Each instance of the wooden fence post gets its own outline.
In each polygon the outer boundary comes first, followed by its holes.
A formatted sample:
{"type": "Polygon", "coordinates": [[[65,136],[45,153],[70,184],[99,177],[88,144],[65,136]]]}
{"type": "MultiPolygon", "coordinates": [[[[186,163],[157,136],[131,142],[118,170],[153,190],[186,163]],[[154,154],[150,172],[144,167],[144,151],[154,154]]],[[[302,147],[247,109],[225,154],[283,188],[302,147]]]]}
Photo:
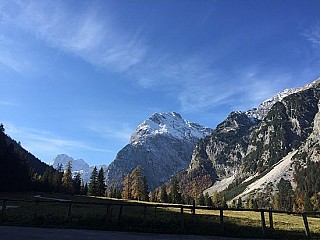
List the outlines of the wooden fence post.
{"type": "Polygon", "coordinates": [[[191,211],[192,213],[192,222],[196,221],[195,220],[195,200],[193,200],[193,203],[191,211]]]}
{"type": "Polygon", "coordinates": [[[71,201],[69,204],[67,219],[69,223],[71,218],[72,202],[71,201]]]}
{"type": "Polygon", "coordinates": [[[311,239],[311,236],[309,227],[308,223],[307,216],[304,212],[302,215],[304,223],[305,228],[305,232],[307,239],[311,239]]]}
{"type": "Polygon", "coordinates": [[[182,205],[180,211],[181,217],[180,215],[181,219],[181,229],[184,230],[184,218],[183,207],[182,205]]]}
{"type": "Polygon", "coordinates": [[[266,226],[265,219],[264,210],[261,210],[261,222],[262,232],[264,236],[266,233],[266,226]]]}
{"type": "Polygon", "coordinates": [[[273,214],[271,209],[269,209],[269,221],[270,229],[273,230],[274,230],[273,221],[273,214]]]}
{"type": "Polygon", "coordinates": [[[193,200],[192,214],[195,215],[195,210],[196,212],[195,207],[195,200],[193,200]]]}
{"type": "Polygon", "coordinates": [[[119,213],[118,218],[118,225],[122,224],[121,223],[121,218],[123,205],[120,205],[119,213]]]}
{"type": "Polygon", "coordinates": [[[1,214],[2,219],[3,218],[6,210],[7,203],[7,199],[3,199],[2,207],[1,214]]]}
{"type": "Polygon", "coordinates": [[[224,234],[224,220],[223,213],[223,209],[220,209],[220,232],[223,236],[224,234]]]}

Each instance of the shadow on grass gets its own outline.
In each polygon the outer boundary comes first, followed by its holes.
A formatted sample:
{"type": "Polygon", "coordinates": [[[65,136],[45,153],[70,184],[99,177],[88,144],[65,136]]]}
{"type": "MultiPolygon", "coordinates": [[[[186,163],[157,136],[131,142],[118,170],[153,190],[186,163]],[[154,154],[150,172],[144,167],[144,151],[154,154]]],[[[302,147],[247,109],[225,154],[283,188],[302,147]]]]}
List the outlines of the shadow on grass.
{"type": "MultiPolygon", "coordinates": [[[[169,208],[160,207],[126,206],[112,205],[120,201],[85,198],[86,202],[110,204],[111,205],[73,204],[71,210],[68,203],[63,203],[42,202],[37,204],[33,202],[16,201],[14,204],[20,206],[19,208],[11,209],[6,210],[4,216],[0,217],[0,225],[7,225],[45,227],[86,229],[124,231],[158,233],[183,234],[236,237],[251,238],[295,239],[306,239],[304,232],[295,231],[267,230],[265,234],[262,234],[261,223],[259,220],[247,219],[244,220],[237,217],[224,216],[224,227],[222,232],[218,211],[216,215],[197,214],[193,216],[188,209],[182,215],[179,208],[169,208]]],[[[320,239],[320,232],[311,237],[320,239]]]]}

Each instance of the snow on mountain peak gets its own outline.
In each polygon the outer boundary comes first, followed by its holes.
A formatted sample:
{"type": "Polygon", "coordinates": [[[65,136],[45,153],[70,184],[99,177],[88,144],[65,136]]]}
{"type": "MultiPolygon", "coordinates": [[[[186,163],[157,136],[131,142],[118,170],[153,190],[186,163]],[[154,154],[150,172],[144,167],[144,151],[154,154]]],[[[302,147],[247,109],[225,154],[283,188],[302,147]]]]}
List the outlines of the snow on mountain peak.
{"type": "Polygon", "coordinates": [[[314,81],[301,87],[289,89],[286,89],[281,92],[278,93],[271,98],[268,99],[263,102],[257,107],[247,111],[246,113],[248,117],[257,119],[262,120],[267,114],[271,108],[276,102],[280,102],[286,97],[290,95],[310,88],[317,84],[320,84],[320,78],[319,78],[314,81]]]}
{"type": "Polygon", "coordinates": [[[167,112],[165,113],[155,113],[137,127],[136,131],[132,135],[130,141],[131,144],[137,144],[143,142],[148,136],[161,135],[169,135],[175,138],[180,139],[202,138],[211,133],[212,129],[198,125],[200,124],[190,122],[182,118],[181,115],[175,112],[167,112]]]}
{"type": "Polygon", "coordinates": [[[86,170],[90,168],[88,164],[82,159],[78,159],[76,160],[66,154],[59,154],[54,158],[52,163],[50,164],[55,168],[57,168],[58,164],[62,164],[63,169],[66,169],[66,166],[68,162],[71,162],[72,170],[75,171],[86,170]]]}

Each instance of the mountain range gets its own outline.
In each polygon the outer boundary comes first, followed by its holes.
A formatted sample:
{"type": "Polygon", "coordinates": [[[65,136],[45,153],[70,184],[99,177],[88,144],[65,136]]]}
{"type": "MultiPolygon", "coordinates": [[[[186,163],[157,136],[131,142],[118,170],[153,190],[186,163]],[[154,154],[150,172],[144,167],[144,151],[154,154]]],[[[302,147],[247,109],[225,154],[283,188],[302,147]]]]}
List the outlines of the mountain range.
{"type": "MultiPolygon", "coordinates": [[[[257,107],[244,112],[238,111],[231,112],[214,130],[184,119],[177,112],[156,113],[140,124],[132,135],[128,144],[119,151],[115,159],[106,169],[106,176],[107,186],[122,188],[124,177],[129,173],[139,164],[148,181],[150,191],[167,182],[174,176],[178,179],[181,191],[184,195],[196,196],[202,193],[208,193],[210,197],[216,192],[224,192],[237,189],[236,193],[230,194],[227,200],[231,201],[240,197],[245,200],[249,198],[265,195],[268,200],[277,190],[277,185],[282,177],[291,182],[292,186],[296,188],[295,173],[295,165],[300,164],[305,164],[307,158],[318,160],[320,153],[319,141],[320,132],[319,117],[320,79],[301,87],[292,89],[287,89],[264,101],[257,107]]],[[[88,165],[82,165],[83,160],[72,160],[76,171],[88,172],[88,165]]],[[[57,158],[62,162],[63,158],[70,160],[65,154],[57,158]]]]}
{"type": "Polygon", "coordinates": [[[317,80],[300,88],[286,90],[265,101],[256,108],[245,112],[233,112],[208,136],[198,142],[193,153],[191,162],[188,168],[178,175],[182,191],[186,194],[193,194],[195,185],[198,194],[202,192],[212,195],[216,192],[226,191],[232,189],[237,189],[229,199],[230,201],[240,197],[245,200],[249,198],[263,198],[267,201],[277,190],[277,185],[281,178],[291,181],[292,187],[296,187],[295,174],[295,167],[308,159],[318,161],[320,152],[319,137],[319,131],[320,125],[319,116],[320,80],[317,80]]]}
{"type": "MultiPolygon", "coordinates": [[[[89,166],[89,165],[85,160],[81,159],[75,159],[71,157],[66,154],[58,154],[53,160],[50,165],[52,165],[56,170],[58,167],[58,165],[61,165],[63,170],[66,169],[67,164],[70,162],[72,167],[72,172],[73,176],[77,174],[78,173],[80,173],[81,179],[82,177],[84,183],[88,183],[90,179],[91,174],[95,166],[89,166]]],[[[95,167],[97,167],[98,171],[101,167],[106,171],[107,167],[107,165],[99,165],[95,167]]]]}
{"type": "MultiPolygon", "coordinates": [[[[174,177],[179,183],[181,194],[195,197],[202,193],[207,193],[211,196],[218,192],[222,192],[230,202],[240,198],[246,201],[253,198],[266,202],[270,202],[273,195],[277,193],[280,179],[288,180],[293,188],[297,188],[303,179],[298,174],[297,169],[305,174],[304,169],[308,168],[311,162],[318,162],[320,158],[320,79],[299,88],[287,89],[263,102],[257,107],[244,112],[240,111],[231,112],[214,130],[183,119],[181,115],[175,112],[155,113],[137,127],[128,144],[119,151],[114,160],[109,166],[103,165],[105,172],[107,186],[121,188],[126,175],[132,171],[136,166],[140,165],[149,186],[149,190],[153,190],[168,182],[174,177]]],[[[5,134],[3,129],[1,133],[0,151],[1,159],[8,155],[11,159],[18,159],[17,164],[25,173],[26,165],[30,166],[34,174],[42,174],[48,166],[22,148],[20,144],[5,134]]],[[[53,161],[51,165],[56,168],[61,163],[64,170],[68,161],[72,164],[73,174],[80,173],[85,182],[88,182],[93,168],[80,158],[76,160],[65,154],[59,154],[53,161]]]]}

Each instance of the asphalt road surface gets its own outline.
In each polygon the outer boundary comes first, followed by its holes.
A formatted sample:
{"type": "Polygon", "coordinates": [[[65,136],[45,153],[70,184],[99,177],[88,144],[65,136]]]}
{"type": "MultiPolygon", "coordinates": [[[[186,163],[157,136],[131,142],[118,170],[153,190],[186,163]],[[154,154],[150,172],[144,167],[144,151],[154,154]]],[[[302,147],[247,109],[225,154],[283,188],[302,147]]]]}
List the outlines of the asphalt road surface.
{"type": "Polygon", "coordinates": [[[82,240],[127,240],[146,240],[150,239],[155,240],[239,240],[239,238],[210,237],[206,236],[184,235],[158,234],[137,233],[125,232],[103,231],[89,230],[67,229],[41,228],[25,227],[0,226],[0,239],[3,240],[67,240],[71,239],[82,240]]]}

